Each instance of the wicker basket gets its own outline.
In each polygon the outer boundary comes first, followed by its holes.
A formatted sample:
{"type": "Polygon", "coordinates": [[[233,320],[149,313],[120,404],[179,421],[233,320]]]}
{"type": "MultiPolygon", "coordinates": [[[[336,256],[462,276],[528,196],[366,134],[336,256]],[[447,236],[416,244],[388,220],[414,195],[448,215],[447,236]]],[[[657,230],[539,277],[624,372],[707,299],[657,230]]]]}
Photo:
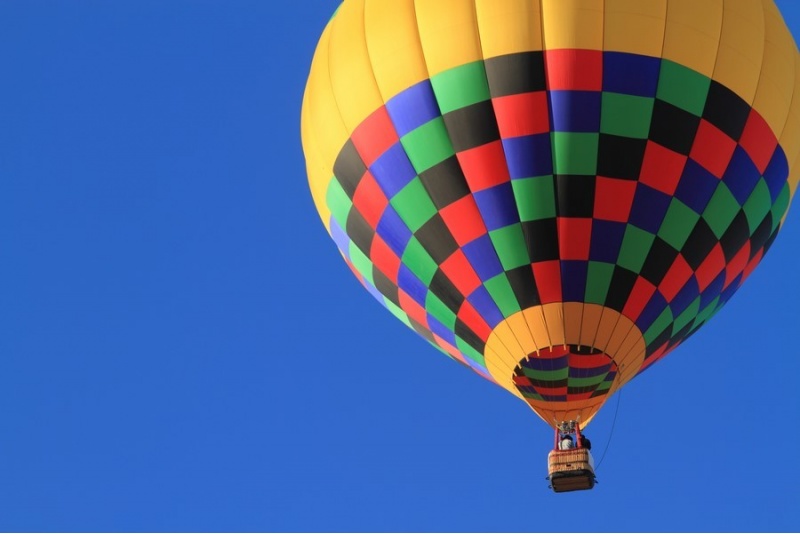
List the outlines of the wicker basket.
{"type": "Polygon", "coordinates": [[[572,449],[568,450],[554,450],[549,453],[548,460],[548,470],[551,477],[556,473],[560,473],[578,471],[587,471],[594,473],[593,461],[591,455],[587,449],[572,449]]]}
{"type": "Polygon", "coordinates": [[[594,474],[594,464],[590,452],[586,449],[573,449],[569,450],[552,450],[548,457],[548,466],[550,486],[556,493],[582,490],[588,490],[594,487],[596,480],[594,474]]]}

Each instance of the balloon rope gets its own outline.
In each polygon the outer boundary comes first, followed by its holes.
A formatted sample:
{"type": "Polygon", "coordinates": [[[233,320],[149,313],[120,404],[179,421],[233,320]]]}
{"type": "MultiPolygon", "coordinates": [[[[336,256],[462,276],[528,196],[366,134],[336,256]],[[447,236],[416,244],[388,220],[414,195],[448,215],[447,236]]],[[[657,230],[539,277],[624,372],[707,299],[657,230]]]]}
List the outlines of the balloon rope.
{"type": "Polygon", "coordinates": [[[605,458],[607,452],[609,448],[611,441],[612,440],[616,422],[620,404],[622,389],[617,394],[618,400],[612,425],[609,437],[604,451],[601,458],[596,467],[594,471],[597,471],[605,458]]]}

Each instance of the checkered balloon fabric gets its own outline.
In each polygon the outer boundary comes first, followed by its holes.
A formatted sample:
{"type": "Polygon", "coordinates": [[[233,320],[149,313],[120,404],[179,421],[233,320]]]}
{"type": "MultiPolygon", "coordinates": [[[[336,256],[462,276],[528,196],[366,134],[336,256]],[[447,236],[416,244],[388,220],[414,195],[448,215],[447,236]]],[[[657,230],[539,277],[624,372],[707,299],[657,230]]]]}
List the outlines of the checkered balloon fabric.
{"type": "Polygon", "coordinates": [[[634,1],[436,0],[399,1],[347,0],[326,28],[313,65],[304,103],[303,134],[311,187],[319,211],[336,245],[360,281],[388,310],[444,353],[525,400],[548,424],[575,418],[587,423],[611,393],[683,342],[729,301],[769,249],[778,234],[797,184],[795,161],[800,150],[800,98],[793,99],[798,52],[771,0],[709,1],[700,6],[666,0],[644,7],[634,1]],[[654,30],[608,34],[638,21],[654,30]]]}

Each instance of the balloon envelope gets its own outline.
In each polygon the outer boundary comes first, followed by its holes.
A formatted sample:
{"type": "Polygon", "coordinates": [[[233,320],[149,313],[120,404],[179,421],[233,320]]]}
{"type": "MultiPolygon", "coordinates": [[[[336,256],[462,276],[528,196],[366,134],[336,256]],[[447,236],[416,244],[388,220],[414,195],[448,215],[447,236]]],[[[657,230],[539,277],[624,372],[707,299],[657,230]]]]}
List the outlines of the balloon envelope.
{"type": "Polygon", "coordinates": [[[612,393],[682,343],[726,304],[762,259],[779,231],[798,180],[796,161],[800,150],[800,93],[795,97],[800,71],[796,46],[772,0],[346,0],[326,27],[315,55],[303,103],[302,132],[310,186],[319,214],[343,256],[363,285],[393,314],[443,352],[527,402],[549,424],[571,419],[587,423],[612,393]]]}

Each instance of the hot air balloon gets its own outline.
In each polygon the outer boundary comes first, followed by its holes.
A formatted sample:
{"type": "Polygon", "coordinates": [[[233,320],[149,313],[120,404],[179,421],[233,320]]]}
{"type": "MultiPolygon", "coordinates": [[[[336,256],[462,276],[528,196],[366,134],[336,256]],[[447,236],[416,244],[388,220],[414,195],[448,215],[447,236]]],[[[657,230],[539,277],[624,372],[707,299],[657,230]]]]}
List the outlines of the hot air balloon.
{"type": "MultiPolygon", "coordinates": [[[[799,56],[794,40],[772,0],[345,0],[324,30],[311,66],[302,109],[302,139],[311,191],[319,215],[348,265],[370,293],[394,315],[444,353],[523,400],[559,434],[579,433],[614,392],[680,345],[727,303],[760,262],[780,231],[798,181],[800,142],[799,56]]],[[[559,490],[591,488],[594,473],[586,462],[586,481],[559,490]]],[[[556,460],[550,474],[571,474],[556,460]]]]}

